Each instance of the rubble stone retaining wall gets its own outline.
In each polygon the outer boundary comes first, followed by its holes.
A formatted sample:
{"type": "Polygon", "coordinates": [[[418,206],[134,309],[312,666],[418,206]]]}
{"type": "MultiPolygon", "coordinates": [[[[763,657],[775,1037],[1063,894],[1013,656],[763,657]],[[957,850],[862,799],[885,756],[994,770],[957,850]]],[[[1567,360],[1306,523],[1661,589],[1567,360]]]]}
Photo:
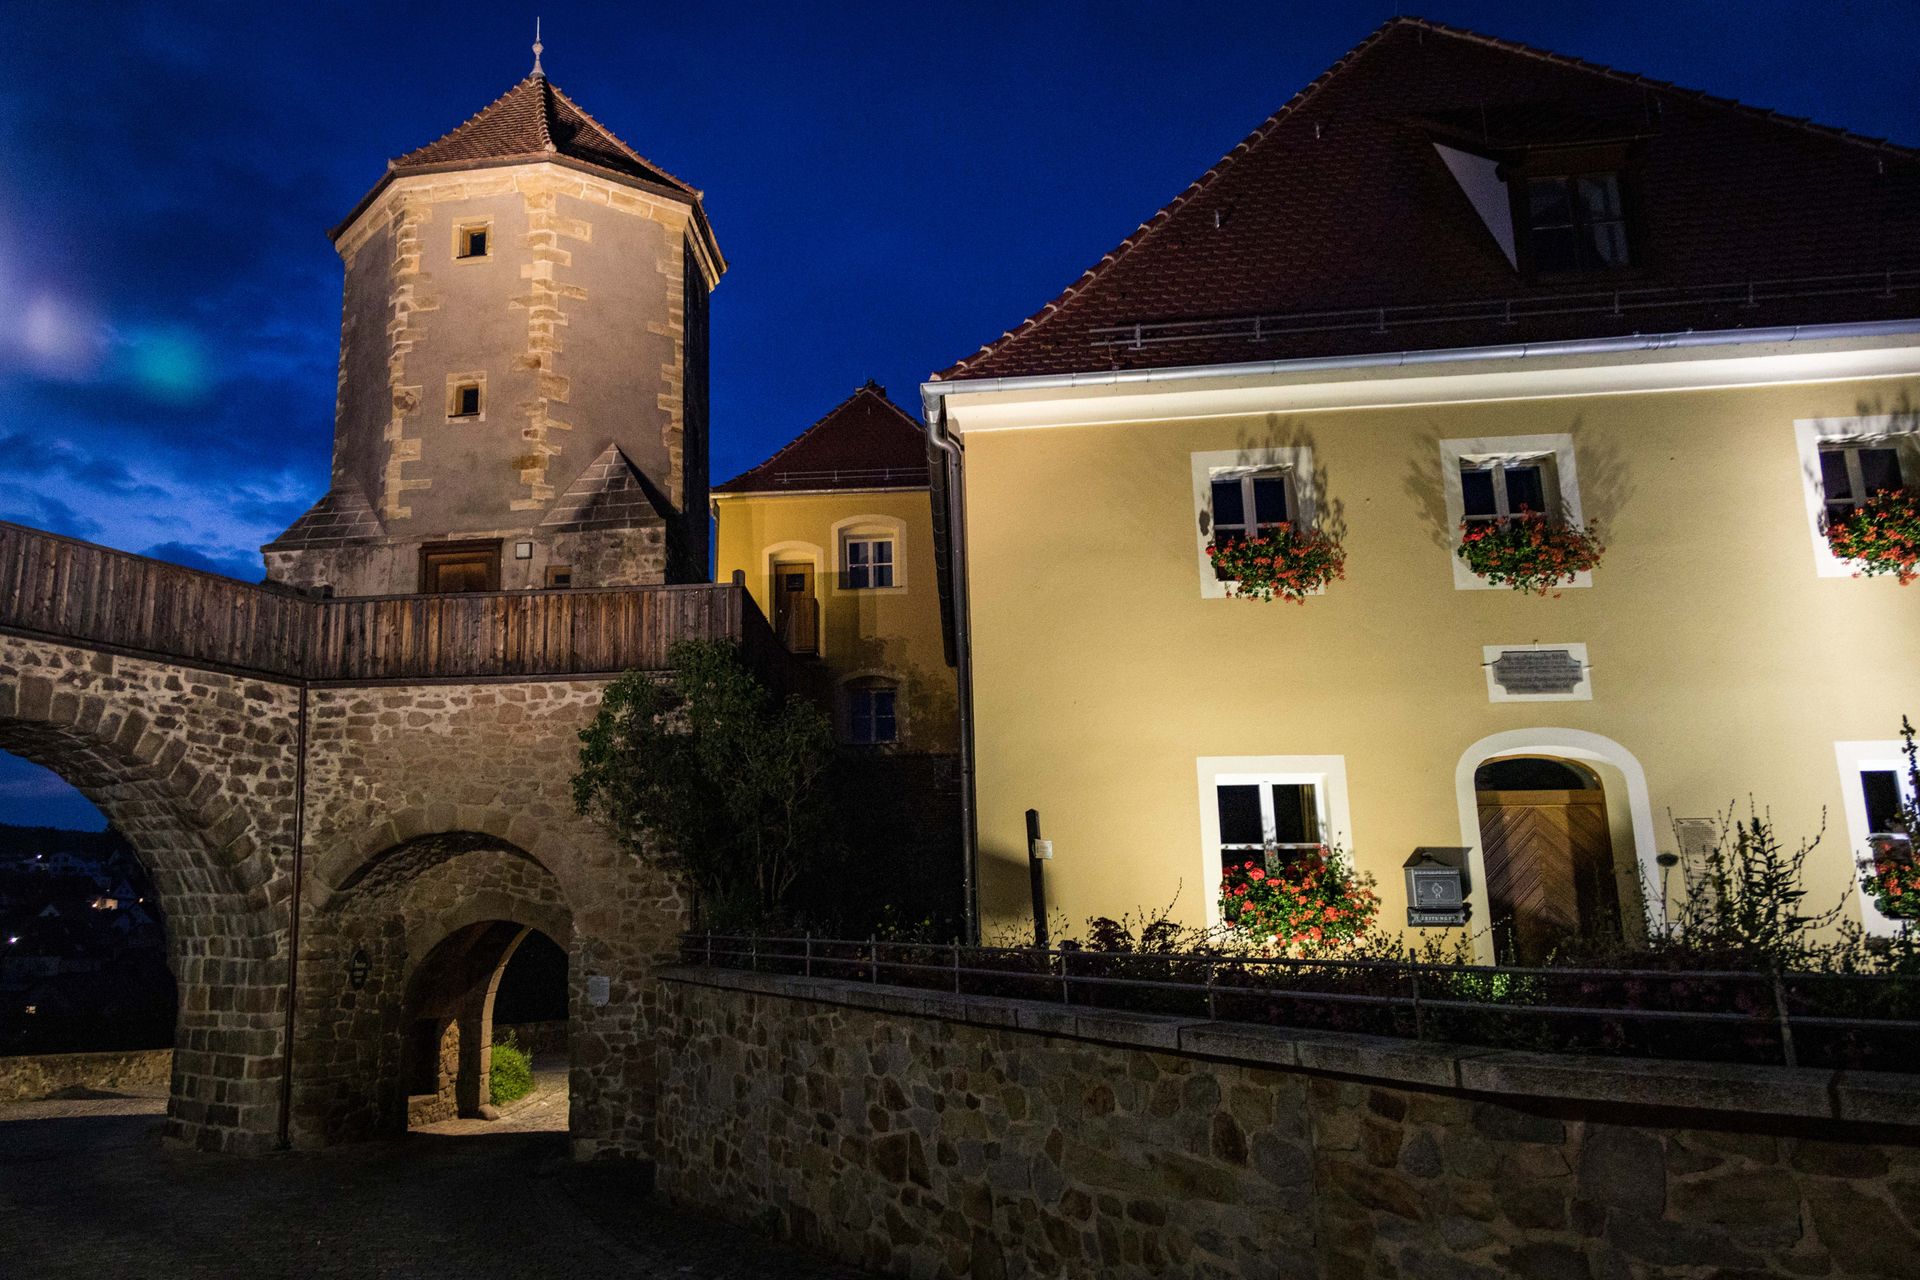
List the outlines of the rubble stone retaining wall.
{"type": "Polygon", "coordinates": [[[1560,1057],[1202,1022],[706,969],[665,971],[658,1185],[669,1197],[757,1222],[859,1264],[904,1275],[972,1277],[1395,1277],[1404,1280],[1649,1280],[1656,1277],[1911,1276],[1920,1251],[1920,1094],[1913,1077],[1560,1057]]]}
{"type": "Polygon", "coordinates": [[[0,1103],[42,1099],[70,1090],[110,1093],[165,1095],[170,1082],[173,1053],[171,1049],[10,1056],[0,1057],[0,1103]]]}

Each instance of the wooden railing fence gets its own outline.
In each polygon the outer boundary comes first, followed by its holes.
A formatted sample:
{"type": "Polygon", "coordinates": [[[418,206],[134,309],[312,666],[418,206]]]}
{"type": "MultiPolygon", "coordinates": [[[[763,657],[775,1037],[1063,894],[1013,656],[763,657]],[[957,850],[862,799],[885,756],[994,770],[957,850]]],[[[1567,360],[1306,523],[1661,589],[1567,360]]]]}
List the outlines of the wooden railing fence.
{"type": "Polygon", "coordinates": [[[690,638],[721,638],[739,645],[747,662],[777,685],[786,684],[787,654],[743,586],[724,584],[322,599],[270,584],[248,583],[0,521],[0,631],[273,678],[327,683],[608,674],[630,669],[662,669],[672,644],[690,638]]]}

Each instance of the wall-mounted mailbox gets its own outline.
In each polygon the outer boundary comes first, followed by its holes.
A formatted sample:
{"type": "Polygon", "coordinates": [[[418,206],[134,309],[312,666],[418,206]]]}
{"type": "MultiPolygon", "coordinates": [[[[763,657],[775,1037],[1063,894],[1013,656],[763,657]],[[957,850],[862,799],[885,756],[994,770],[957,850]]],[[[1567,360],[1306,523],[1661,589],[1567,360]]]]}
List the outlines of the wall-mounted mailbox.
{"type": "Polygon", "coordinates": [[[1408,906],[1408,924],[1412,927],[1460,926],[1466,924],[1470,911],[1468,900],[1467,857],[1470,850],[1465,847],[1422,846],[1417,848],[1403,866],[1408,906]]]}

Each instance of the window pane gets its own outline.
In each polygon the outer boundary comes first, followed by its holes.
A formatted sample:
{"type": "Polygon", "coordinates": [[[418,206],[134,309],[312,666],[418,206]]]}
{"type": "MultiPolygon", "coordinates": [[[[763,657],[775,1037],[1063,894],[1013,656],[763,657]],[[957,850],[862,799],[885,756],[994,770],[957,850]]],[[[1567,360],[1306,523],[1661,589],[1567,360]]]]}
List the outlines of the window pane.
{"type": "Polygon", "coordinates": [[[1846,460],[1847,451],[1843,449],[1831,449],[1820,452],[1820,460],[1823,490],[1828,499],[1850,498],[1854,496],[1851,491],[1846,460]]]}
{"type": "Polygon", "coordinates": [[[1221,842],[1228,845],[1259,845],[1265,842],[1260,807],[1259,787],[1254,785],[1221,785],[1217,789],[1221,842]]]}
{"type": "Polygon", "coordinates": [[[1618,220],[1623,216],[1617,174],[1597,174],[1578,177],[1576,184],[1580,208],[1584,221],[1591,223],[1608,220],[1618,220]]]}
{"type": "Polygon", "coordinates": [[[1900,830],[1902,826],[1901,800],[1898,775],[1892,770],[1862,771],[1861,778],[1867,815],[1869,833],[1886,833],[1900,830]]]}
{"type": "Polygon", "coordinates": [[[1273,784],[1272,791],[1275,817],[1276,841],[1282,844],[1310,844],[1318,842],[1319,836],[1313,784],[1273,784]]]}
{"type": "Polygon", "coordinates": [[[1231,526],[1244,527],[1246,523],[1240,480],[1236,477],[1231,479],[1217,479],[1212,482],[1212,496],[1214,526],[1231,526]]]}
{"type": "Polygon", "coordinates": [[[1875,447],[1858,450],[1864,488],[1867,495],[1884,490],[1898,490],[1902,488],[1898,453],[1894,448],[1875,447]]]}
{"type": "Polygon", "coordinates": [[[865,542],[853,541],[846,545],[846,559],[848,567],[864,566],[869,562],[870,544],[865,542]]]}
{"type": "Polygon", "coordinates": [[[890,587],[894,585],[893,566],[888,563],[875,566],[872,572],[872,586],[877,587],[890,587]]]}
{"type": "Polygon", "coordinates": [[[891,689],[877,689],[872,691],[873,727],[871,741],[878,743],[895,741],[897,734],[895,708],[895,691],[891,689]]]}
{"type": "Polygon", "coordinates": [[[1588,228],[1588,247],[1595,261],[1601,265],[1615,268],[1629,265],[1625,226],[1623,221],[1592,223],[1588,228]]]}
{"type": "Polygon", "coordinates": [[[893,561],[893,543],[889,540],[879,540],[870,544],[872,561],[876,564],[886,564],[890,565],[893,561]]]}
{"type": "Polygon", "coordinates": [[[1850,502],[1842,501],[1826,504],[1826,519],[1830,525],[1844,521],[1854,514],[1856,507],[1850,502]]]}
{"type": "Polygon", "coordinates": [[[1536,270],[1549,273],[1571,271],[1578,268],[1578,233],[1571,227],[1535,230],[1531,236],[1532,264],[1536,270]]]}
{"type": "Polygon", "coordinates": [[[1462,492],[1465,515],[1470,518],[1489,518],[1497,515],[1493,473],[1489,470],[1463,464],[1461,472],[1462,492]]]}
{"type": "Polygon", "coordinates": [[[1572,205],[1565,178],[1550,178],[1531,181],[1528,188],[1529,224],[1532,228],[1570,227],[1573,221],[1572,205]]]}
{"type": "Polygon", "coordinates": [[[1541,466],[1533,465],[1510,465],[1505,468],[1505,475],[1510,514],[1519,514],[1522,510],[1542,514],[1547,510],[1544,492],[1544,479],[1541,466]]]}
{"type": "Polygon", "coordinates": [[[1288,508],[1286,480],[1280,476],[1254,477],[1253,484],[1256,522],[1260,525],[1284,524],[1290,520],[1291,514],[1288,508]]]}

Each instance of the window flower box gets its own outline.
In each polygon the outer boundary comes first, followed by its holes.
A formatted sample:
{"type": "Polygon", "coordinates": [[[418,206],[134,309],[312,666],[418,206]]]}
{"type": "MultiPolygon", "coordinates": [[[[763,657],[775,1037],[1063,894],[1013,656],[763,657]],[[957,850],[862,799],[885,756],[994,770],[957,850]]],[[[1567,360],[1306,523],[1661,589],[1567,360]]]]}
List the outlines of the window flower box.
{"type": "Polygon", "coordinates": [[[1606,548],[1595,532],[1563,519],[1523,511],[1503,520],[1462,520],[1458,555],[1474,573],[1493,584],[1544,596],[1597,566],[1606,548]]]}
{"type": "Polygon", "coordinates": [[[1231,935],[1259,949],[1287,955],[1327,955],[1351,948],[1372,925],[1380,905],[1372,877],[1356,873],[1343,850],[1323,845],[1312,851],[1284,860],[1247,861],[1225,871],[1220,888],[1221,917],[1231,935]]]}
{"type": "Polygon", "coordinates": [[[1894,575],[1902,587],[1920,577],[1920,494],[1895,490],[1880,490],[1845,514],[1829,514],[1824,533],[1835,557],[1853,564],[1856,576],[1894,575]]]}
{"type": "Polygon", "coordinates": [[[1344,577],[1345,552],[1333,538],[1315,530],[1301,532],[1289,525],[1255,536],[1215,542],[1206,549],[1216,572],[1229,583],[1230,596],[1266,601],[1280,599],[1300,603],[1332,581],[1344,577]]]}

